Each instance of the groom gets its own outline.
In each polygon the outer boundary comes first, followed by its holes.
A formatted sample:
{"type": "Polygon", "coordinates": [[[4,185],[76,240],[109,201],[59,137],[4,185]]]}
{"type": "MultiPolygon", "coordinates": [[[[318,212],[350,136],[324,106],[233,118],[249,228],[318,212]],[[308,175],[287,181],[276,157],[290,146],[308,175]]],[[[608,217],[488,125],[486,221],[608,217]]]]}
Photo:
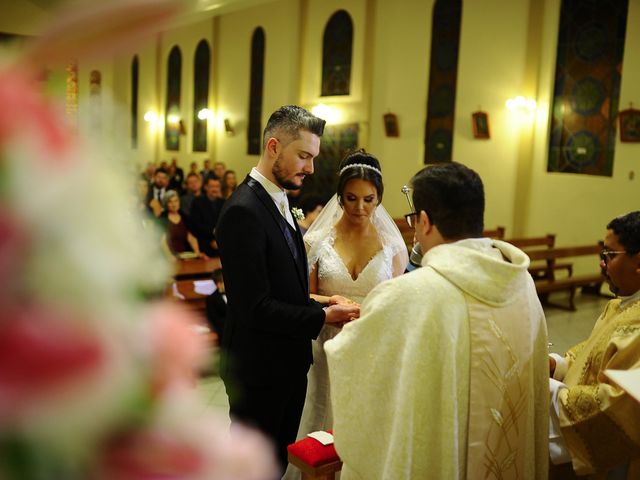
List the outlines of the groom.
{"type": "Polygon", "coordinates": [[[272,114],[264,131],[262,156],[245,180],[225,203],[216,230],[228,301],[228,315],[222,347],[221,373],[229,399],[231,419],[252,424],[262,430],[276,443],[278,456],[283,473],[287,465],[287,445],[295,441],[306,393],[307,372],[312,362],[311,340],[317,337],[324,323],[345,322],[359,315],[358,307],[335,305],[325,307],[310,299],[307,258],[300,230],[290,211],[285,190],[301,189],[305,176],[313,173],[313,160],[318,155],[325,122],[299,106],[283,106],[272,114]]]}

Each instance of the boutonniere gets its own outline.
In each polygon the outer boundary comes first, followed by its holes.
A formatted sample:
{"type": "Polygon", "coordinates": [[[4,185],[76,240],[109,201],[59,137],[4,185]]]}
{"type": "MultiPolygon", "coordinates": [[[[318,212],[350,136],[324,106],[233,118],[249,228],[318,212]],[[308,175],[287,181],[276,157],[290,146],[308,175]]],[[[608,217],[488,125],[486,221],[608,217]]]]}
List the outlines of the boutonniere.
{"type": "Polygon", "coordinates": [[[297,221],[301,221],[305,219],[305,216],[301,208],[294,207],[290,209],[293,216],[297,221]]]}

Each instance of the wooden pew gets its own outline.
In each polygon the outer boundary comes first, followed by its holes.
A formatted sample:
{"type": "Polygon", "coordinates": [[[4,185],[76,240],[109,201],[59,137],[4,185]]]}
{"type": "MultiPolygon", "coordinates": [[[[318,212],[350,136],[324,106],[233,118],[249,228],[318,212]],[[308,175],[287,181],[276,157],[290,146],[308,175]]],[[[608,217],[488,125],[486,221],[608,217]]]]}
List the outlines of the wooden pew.
{"type": "Polygon", "coordinates": [[[178,260],[175,266],[174,276],[176,280],[195,279],[209,279],[214,269],[221,268],[221,263],[218,257],[213,258],[204,259],[198,258],[192,259],[178,260]]]}
{"type": "Polygon", "coordinates": [[[547,262],[547,272],[544,279],[535,280],[536,290],[542,302],[555,307],[571,310],[576,310],[574,301],[577,288],[583,288],[583,291],[591,291],[599,294],[600,288],[604,280],[604,278],[601,272],[583,275],[574,275],[564,278],[556,279],[554,275],[554,266],[557,259],[574,257],[588,255],[598,255],[602,249],[602,244],[580,246],[554,248],[524,251],[531,260],[543,260],[547,262]],[[548,294],[558,291],[569,291],[569,303],[568,307],[563,305],[553,304],[547,301],[548,294]],[[585,290],[587,286],[590,290],[585,290]]]}
{"type": "MultiPolygon", "coordinates": [[[[535,279],[540,279],[547,278],[548,274],[550,273],[554,275],[556,270],[567,270],[568,276],[571,276],[573,272],[573,264],[569,262],[557,262],[548,260],[546,264],[530,264],[529,271],[534,278],[535,279]]],[[[508,239],[505,241],[521,249],[526,249],[532,247],[554,248],[555,244],[555,234],[546,234],[548,235],[537,237],[524,237],[508,239]]]]}
{"type": "MultiPolygon", "coordinates": [[[[414,240],[414,235],[415,231],[413,227],[409,227],[404,217],[400,218],[394,218],[394,221],[398,227],[409,252],[410,252],[413,246],[414,240]]],[[[498,226],[494,229],[490,230],[486,230],[483,232],[483,236],[486,237],[498,239],[503,239],[505,234],[505,227],[498,226]]]]}
{"type": "Polygon", "coordinates": [[[499,226],[492,230],[484,230],[483,235],[485,237],[501,240],[503,240],[505,235],[505,227],[499,226]]]}

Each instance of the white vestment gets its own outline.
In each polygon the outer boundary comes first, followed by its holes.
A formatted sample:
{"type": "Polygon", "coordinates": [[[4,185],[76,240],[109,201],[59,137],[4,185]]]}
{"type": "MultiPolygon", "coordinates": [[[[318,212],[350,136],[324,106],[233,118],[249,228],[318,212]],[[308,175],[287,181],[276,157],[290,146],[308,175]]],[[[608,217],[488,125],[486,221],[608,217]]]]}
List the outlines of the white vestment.
{"type": "Polygon", "coordinates": [[[346,325],[340,334],[325,344],[329,367],[336,448],[344,463],[342,480],[367,479],[546,479],[548,463],[548,357],[545,318],[528,271],[529,259],[523,252],[507,243],[488,239],[467,239],[431,248],[423,258],[423,268],[381,284],[372,291],[363,304],[360,319],[346,325]]]}

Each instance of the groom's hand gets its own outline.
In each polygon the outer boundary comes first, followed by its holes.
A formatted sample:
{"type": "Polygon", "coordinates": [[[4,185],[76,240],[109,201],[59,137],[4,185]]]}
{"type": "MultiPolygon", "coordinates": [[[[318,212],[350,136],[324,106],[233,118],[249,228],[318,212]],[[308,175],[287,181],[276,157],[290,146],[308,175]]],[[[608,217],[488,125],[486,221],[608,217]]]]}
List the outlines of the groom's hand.
{"type": "Polygon", "coordinates": [[[344,324],[359,317],[360,309],[359,305],[345,305],[337,304],[329,306],[325,310],[325,322],[333,324],[344,324]]]}

